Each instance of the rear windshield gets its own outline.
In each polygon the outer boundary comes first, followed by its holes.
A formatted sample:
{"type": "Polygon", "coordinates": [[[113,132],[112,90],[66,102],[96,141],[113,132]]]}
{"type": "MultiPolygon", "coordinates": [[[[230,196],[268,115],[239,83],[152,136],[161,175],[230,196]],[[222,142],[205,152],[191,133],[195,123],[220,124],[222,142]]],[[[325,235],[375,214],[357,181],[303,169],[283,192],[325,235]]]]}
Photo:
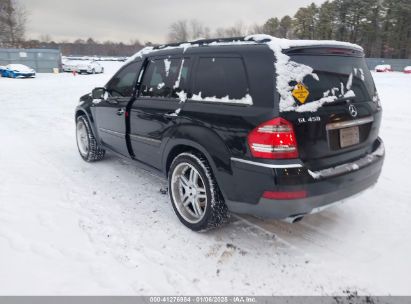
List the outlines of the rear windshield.
{"type": "MultiPolygon", "coordinates": [[[[323,55],[319,56],[311,55],[289,55],[292,61],[306,65],[314,69],[313,73],[318,76],[318,80],[311,76],[306,76],[303,80],[303,84],[308,88],[309,94],[307,102],[318,100],[326,96],[343,96],[352,89],[355,95],[351,99],[356,102],[362,102],[371,101],[375,94],[376,89],[370,72],[363,57],[338,56],[334,55],[323,55]]],[[[291,87],[297,83],[290,83],[291,87]]],[[[350,98],[353,95],[349,94],[350,98]]]]}

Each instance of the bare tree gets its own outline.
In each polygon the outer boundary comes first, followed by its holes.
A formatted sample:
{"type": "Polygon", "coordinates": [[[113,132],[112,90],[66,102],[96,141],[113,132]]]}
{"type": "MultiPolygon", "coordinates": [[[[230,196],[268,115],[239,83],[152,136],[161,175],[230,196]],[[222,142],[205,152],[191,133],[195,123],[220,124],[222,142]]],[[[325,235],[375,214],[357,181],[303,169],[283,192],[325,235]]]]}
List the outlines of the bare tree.
{"type": "Polygon", "coordinates": [[[265,33],[265,29],[264,25],[254,24],[250,26],[248,30],[248,35],[255,34],[261,34],[265,33]]]}
{"type": "Polygon", "coordinates": [[[168,41],[171,42],[181,42],[189,40],[189,33],[188,24],[187,20],[178,20],[170,25],[170,27],[168,37],[168,41]]]}
{"type": "Polygon", "coordinates": [[[210,37],[210,29],[203,24],[199,21],[195,19],[188,20],[179,20],[171,24],[169,29],[168,38],[168,42],[181,42],[200,39],[202,38],[206,39],[210,37]]]}
{"type": "Polygon", "coordinates": [[[237,37],[246,36],[249,32],[254,33],[253,27],[249,30],[247,26],[241,21],[238,21],[237,23],[230,27],[226,28],[217,28],[215,32],[215,36],[221,38],[237,37]]]}
{"type": "Polygon", "coordinates": [[[27,12],[24,6],[20,5],[16,0],[0,0],[0,45],[7,47],[19,47],[24,40],[25,30],[27,19],[27,12]]]}
{"type": "Polygon", "coordinates": [[[48,34],[44,34],[40,35],[40,39],[39,37],[40,42],[48,43],[52,41],[52,37],[48,34]]]}
{"type": "Polygon", "coordinates": [[[210,37],[210,29],[197,20],[193,19],[191,21],[190,19],[189,38],[191,40],[201,39],[200,38],[206,39],[210,37]]]}
{"type": "Polygon", "coordinates": [[[247,27],[242,21],[238,21],[234,26],[230,27],[225,30],[225,36],[228,37],[238,37],[247,35],[247,27]]]}

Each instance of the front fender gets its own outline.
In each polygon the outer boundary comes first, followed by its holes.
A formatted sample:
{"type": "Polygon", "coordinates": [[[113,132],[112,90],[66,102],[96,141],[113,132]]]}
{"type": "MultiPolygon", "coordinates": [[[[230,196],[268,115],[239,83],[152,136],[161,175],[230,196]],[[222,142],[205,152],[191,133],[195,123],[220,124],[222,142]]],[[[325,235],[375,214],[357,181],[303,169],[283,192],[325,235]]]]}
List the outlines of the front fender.
{"type": "Polygon", "coordinates": [[[100,138],[99,135],[91,109],[92,105],[92,100],[91,96],[88,94],[81,97],[79,105],[76,107],[75,112],[75,122],[79,115],[85,115],[90,123],[94,136],[99,144],[101,144],[100,138]]]}

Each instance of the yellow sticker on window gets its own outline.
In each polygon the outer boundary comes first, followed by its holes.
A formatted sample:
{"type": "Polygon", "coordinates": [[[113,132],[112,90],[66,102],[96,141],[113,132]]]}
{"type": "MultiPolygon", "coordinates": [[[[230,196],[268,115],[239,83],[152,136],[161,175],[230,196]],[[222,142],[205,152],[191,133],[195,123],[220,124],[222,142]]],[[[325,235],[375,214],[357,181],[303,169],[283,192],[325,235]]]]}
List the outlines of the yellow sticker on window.
{"type": "Polygon", "coordinates": [[[306,101],[310,93],[309,93],[308,89],[305,85],[300,82],[294,87],[294,88],[292,92],[293,97],[298,100],[301,104],[304,104],[306,101]]]}

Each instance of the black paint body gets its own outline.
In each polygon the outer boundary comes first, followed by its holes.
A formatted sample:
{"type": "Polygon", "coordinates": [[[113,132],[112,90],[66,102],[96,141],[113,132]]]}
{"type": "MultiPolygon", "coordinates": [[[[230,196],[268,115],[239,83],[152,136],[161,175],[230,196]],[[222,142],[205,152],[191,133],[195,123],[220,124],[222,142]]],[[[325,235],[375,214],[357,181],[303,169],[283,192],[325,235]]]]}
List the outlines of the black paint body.
{"type": "MultiPolygon", "coordinates": [[[[206,46],[157,50],[136,59],[139,67],[143,69],[150,60],[157,58],[189,58],[190,62],[187,87],[188,93],[193,92],[194,77],[200,57],[238,57],[243,60],[253,105],[242,105],[188,100],[183,104],[176,98],[141,97],[138,76],[133,96],[129,98],[110,98],[94,104],[90,93],[82,97],[75,115],[87,115],[97,139],[104,148],[136,161],[142,168],[161,174],[166,178],[172,159],[179,153],[190,150],[200,151],[209,162],[225,200],[231,210],[279,218],[308,213],[313,209],[362,191],[376,182],[380,174],[384,157],[359,170],[320,180],[313,178],[309,171],[317,171],[355,161],[364,157],[376,150],[382,143],[378,136],[382,111],[370,95],[363,100],[354,103],[359,112],[356,119],[373,116],[373,122],[361,127],[361,144],[342,149],[333,149],[336,134],[326,130],[326,125],[334,122],[354,120],[349,114],[346,102],[323,106],[314,113],[308,112],[279,112],[279,94],[276,89],[275,55],[266,44],[206,46]],[[294,124],[300,158],[284,160],[267,160],[253,158],[247,143],[247,135],[260,124],[277,117],[283,117],[294,124]],[[307,199],[263,202],[262,195],[265,191],[298,191],[305,190],[308,195],[307,199]],[[319,122],[307,122],[311,116],[321,117],[319,122]],[[257,211],[247,206],[257,205],[266,205],[257,211]],[[180,114],[172,116],[168,115],[180,108],[180,114]],[[249,161],[253,163],[240,162],[231,158],[249,161]],[[299,208],[287,207],[298,204],[299,208]],[[300,123],[302,117],[306,123],[300,123]],[[299,163],[299,168],[292,167],[299,163]],[[335,197],[331,194],[340,192],[335,197]]],[[[336,56],[340,58],[346,56],[363,62],[363,54],[358,52],[353,55],[318,54],[299,55],[297,50],[292,59],[298,62],[299,58],[308,65],[317,63],[319,71],[327,68],[318,63],[336,56]]],[[[136,70],[137,76],[141,70],[136,70]]]]}

